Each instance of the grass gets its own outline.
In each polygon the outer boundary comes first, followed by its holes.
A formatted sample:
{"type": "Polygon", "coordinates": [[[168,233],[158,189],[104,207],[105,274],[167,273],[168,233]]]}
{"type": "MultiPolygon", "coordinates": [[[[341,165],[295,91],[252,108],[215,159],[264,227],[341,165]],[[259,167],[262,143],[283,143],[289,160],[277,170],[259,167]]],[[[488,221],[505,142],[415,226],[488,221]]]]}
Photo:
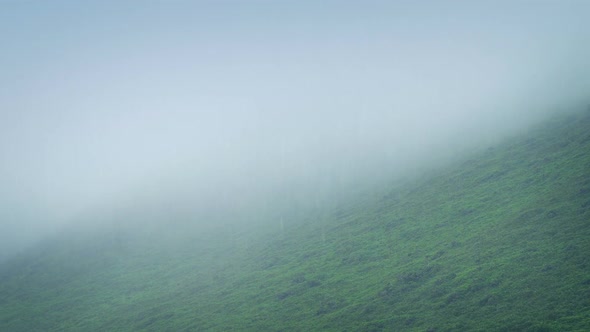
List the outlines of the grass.
{"type": "Polygon", "coordinates": [[[182,225],[166,238],[166,234],[105,229],[101,234],[81,232],[53,240],[0,266],[0,331],[203,331],[585,331],[590,330],[590,126],[589,112],[557,117],[534,130],[422,178],[339,205],[298,214],[299,222],[290,224],[283,233],[270,229],[265,233],[239,230],[231,237],[223,231],[200,233],[183,231],[182,225]]]}

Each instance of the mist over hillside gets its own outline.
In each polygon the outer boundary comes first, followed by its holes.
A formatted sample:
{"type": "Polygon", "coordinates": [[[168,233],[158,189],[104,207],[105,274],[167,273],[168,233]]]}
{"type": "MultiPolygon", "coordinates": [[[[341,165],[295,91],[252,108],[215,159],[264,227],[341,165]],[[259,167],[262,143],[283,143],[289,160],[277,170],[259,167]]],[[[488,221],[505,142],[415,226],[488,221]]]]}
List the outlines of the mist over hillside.
{"type": "Polygon", "coordinates": [[[220,214],[218,208],[208,212],[199,208],[181,214],[177,205],[166,211],[166,202],[156,199],[153,206],[142,201],[139,205],[122,204],[125,209],[92,215],[110,223],[89,222],[88,227],[73,227],[0,264],[0,329],[13,331],[144,330],[224,331],[229,330],[259,331],[298,330],[338,331],[347,330],[388,331],[582,331],[590,328],[590,262],[588,258],[590,231],[590,111],[585,109],[555,116],[490,147],[464,155],[461,160],[408,179],[373,187],[347,200],[321,200],[317,206],[297,206],[297,200],[272,198],[266,210],[246,211],[255,204],[220,214]],[[216,219],[209,225],[202,221],[216,219]]]}

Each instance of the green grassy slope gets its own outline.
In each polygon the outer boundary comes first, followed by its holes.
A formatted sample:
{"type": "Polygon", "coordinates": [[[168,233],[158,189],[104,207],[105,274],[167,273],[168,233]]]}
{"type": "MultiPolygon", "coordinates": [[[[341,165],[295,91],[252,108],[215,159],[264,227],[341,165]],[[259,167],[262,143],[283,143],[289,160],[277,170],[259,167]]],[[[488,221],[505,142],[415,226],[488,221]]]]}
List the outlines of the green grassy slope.
{"type": "Polygon", "coordinates": [[[0,266],[0,331],[120,330],[175,331],[209,330],[362,331],[590,331],[590,113],[555,118],[537,129],[430,176],[372,198],[359,199],[356,203],[311,213],[284,232],[261,235],[222,232],[192,233],[179,228],[164,233],[147,230],[137,233],[109,230],[53,241],[0,266]]]}

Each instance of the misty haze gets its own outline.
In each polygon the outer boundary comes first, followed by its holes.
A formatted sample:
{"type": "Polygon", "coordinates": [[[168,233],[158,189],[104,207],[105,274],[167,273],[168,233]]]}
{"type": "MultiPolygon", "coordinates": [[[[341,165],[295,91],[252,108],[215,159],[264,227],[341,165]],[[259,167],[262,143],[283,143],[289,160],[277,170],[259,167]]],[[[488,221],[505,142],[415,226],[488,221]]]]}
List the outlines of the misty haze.
{"type": "Polygon", "coordinates": [[[590,122],[590,2],[580,1],[263,1],[9,1],[0,2],[0,295],[0,330],[5,331],[407,331],[561,331],[590,329],[590,122]]]}

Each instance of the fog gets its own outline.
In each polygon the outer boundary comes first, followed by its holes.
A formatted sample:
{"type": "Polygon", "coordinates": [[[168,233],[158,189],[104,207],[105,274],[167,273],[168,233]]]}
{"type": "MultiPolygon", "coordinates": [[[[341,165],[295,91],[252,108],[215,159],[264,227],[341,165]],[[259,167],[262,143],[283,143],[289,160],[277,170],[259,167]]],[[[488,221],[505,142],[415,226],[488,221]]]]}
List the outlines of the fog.
{"type": "Polygon", "coordinates": [[[330,193],[354,191],[359,185],[408,176],[444,163],[478,146],[485,146],[522,130],[554,113],[586,105],[590,83],[590,25],[587,21],[590,3],[583,1],[276,1],[8,1],[0,3],[0,196],[0,258],[6,257],[59,230],[85,222],[100,223],[119,210],[146,209],[153,219],[173,219],[180,215],[197,225],[216,220],[198,211],[247,211],[253,221],[267,197],[284,204],[323,204],[330,193]]]}

